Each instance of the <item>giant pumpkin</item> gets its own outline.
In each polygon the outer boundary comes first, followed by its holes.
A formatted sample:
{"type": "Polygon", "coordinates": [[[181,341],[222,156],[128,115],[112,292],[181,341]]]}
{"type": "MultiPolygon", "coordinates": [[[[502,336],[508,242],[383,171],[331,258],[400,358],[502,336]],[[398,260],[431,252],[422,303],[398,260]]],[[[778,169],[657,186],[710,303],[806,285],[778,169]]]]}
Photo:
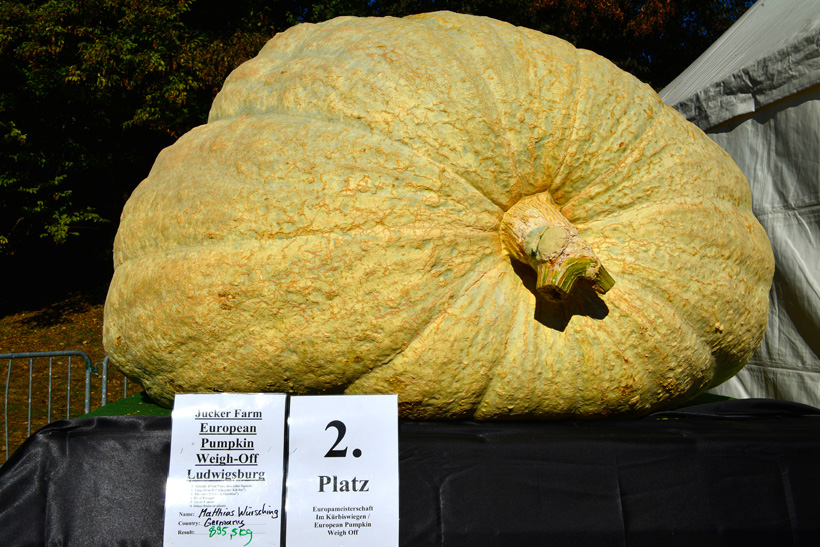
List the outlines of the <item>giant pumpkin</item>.
{"type": "Polygon", "coordinates": [[[641,414],[680,403],[737,373],[758,346],[765,330],[773,261],[769,241],[752,214],[748,183],[727,155],[644,85],[599,56],[543,34],[488,19],[449,13],[436,13],[404,18],[339,18],[318,25],[302,24],[274,37],[256,57],[233,71],[215,100],[208,121],[165,150],[125,206],[115,244],[115,271],[105,307],[104,344],[113,362],[160,404],[171,405],[175,393],[213,391],[315,393],[398,393],[401,415],[418,418],[590,417],[641,414]]]}

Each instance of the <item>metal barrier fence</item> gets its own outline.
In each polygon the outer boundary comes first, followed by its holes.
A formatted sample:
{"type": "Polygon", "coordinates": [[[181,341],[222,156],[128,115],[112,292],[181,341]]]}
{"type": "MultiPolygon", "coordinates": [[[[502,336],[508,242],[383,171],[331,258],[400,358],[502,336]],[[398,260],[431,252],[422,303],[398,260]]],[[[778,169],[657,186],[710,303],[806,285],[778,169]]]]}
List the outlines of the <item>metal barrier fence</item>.
{"type": "MultiPolygon", "coordinates": [[[[71,418],[72,358],[82,359],[85,363],[84,396],[84,413],[91,412],[92,388],[92,377],[101,371],[101,379],[100,406],[104,406],[107,402],[108,394],[108,368],[109,360],[107,356],[102,362],[93,364],[89,356],[81,351],[52,351],[42,352],[2,353],[0,358],[8,361],[6,373],[6,379],[4,395],[4,438],[5,460],[9,458],[9,411],[10,391],[12,376],[12,363],[17,360],[28,360],[28,369],[26,437],[31,436],[32,421],[34,374],[34,364],[36,359],[48,359],[47,394],[47,409],[46,416],[47,422],[52,422],[53,405],[54,361],[55,357],[67,357],[68,361],[66,371],[65,418],[71,418]]],[[[124,378],[123,397],[127,396],[128,384],[124,378]]]]}

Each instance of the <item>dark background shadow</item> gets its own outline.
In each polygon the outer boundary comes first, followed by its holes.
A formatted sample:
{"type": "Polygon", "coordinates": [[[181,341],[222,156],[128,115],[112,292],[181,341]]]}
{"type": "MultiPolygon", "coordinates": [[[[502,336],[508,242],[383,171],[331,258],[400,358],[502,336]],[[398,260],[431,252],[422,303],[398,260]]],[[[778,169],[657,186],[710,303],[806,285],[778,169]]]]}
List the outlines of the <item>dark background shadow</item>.
{"type": "Polygon", "coordinates": [[[574,315],[579,315],[601,320],[608,316],[609,310],[606,304],[595,291],[590,284],[582,280],[577,283],[566,300],[559,302],[554,302],[547,299],[536,290],[537,275],[529,266],[510,258],[513,269],[524,285],[536,297],[536,303],[534,319],[548,328],[563,332],[574,315]]]}

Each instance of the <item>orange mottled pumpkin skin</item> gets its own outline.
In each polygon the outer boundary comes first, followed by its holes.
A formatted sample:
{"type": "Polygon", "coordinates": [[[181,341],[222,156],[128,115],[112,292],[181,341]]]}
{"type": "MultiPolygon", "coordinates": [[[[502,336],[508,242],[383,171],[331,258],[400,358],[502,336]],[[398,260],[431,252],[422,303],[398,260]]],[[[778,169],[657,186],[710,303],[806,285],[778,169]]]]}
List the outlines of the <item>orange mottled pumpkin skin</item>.
{"type": "Polygon", "coordinates": [[[165,150],[125,206],[115,245],[115,273],[106,304],[104,342],[113,362],[165,406],[180,392],[398,393],[402,415],[417,418],[544,418],[637,415],[679,404],[738,372],[757,348],[765,330],[773,260],[767,236],[752,214],[749,185],[726,153],[662,102],[652,90],[602,58],[549,36],[489,19],[449,13],[435,13],[400,19],[339,18],[319,25],[300,25],[274,37],[257,56],[234,71],[215,100],[208,121],[165,150]],[[535,273],[501,243],[500,226],[505,213],[521,200],[542,193],[576,229],[616,282],[603,296],[582,283],[567,299],[554,302],[535,290],[535,273]]]}

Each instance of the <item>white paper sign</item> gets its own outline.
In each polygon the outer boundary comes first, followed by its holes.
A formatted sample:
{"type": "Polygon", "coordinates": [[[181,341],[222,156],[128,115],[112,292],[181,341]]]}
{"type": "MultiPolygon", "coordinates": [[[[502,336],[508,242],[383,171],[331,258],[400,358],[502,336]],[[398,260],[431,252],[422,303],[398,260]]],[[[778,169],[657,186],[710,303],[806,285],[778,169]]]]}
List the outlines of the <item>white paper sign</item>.
{"type": "Polygon", "coordinates": [[[176,395],[172,418],[171,455],[166,491],[164,545],[206,547],[279,546],[281,541],[282,499],[286,396],[282,394],[224,394],[176,395]]]}
{"type": "Polygon", "coordinates": [[[286,545],[291,546],[371,546],[386,547],[398,545],[398,438],[397,395],[302,396],[291,398],[289,420],[289,455],[286,510],[286,545]]]}

